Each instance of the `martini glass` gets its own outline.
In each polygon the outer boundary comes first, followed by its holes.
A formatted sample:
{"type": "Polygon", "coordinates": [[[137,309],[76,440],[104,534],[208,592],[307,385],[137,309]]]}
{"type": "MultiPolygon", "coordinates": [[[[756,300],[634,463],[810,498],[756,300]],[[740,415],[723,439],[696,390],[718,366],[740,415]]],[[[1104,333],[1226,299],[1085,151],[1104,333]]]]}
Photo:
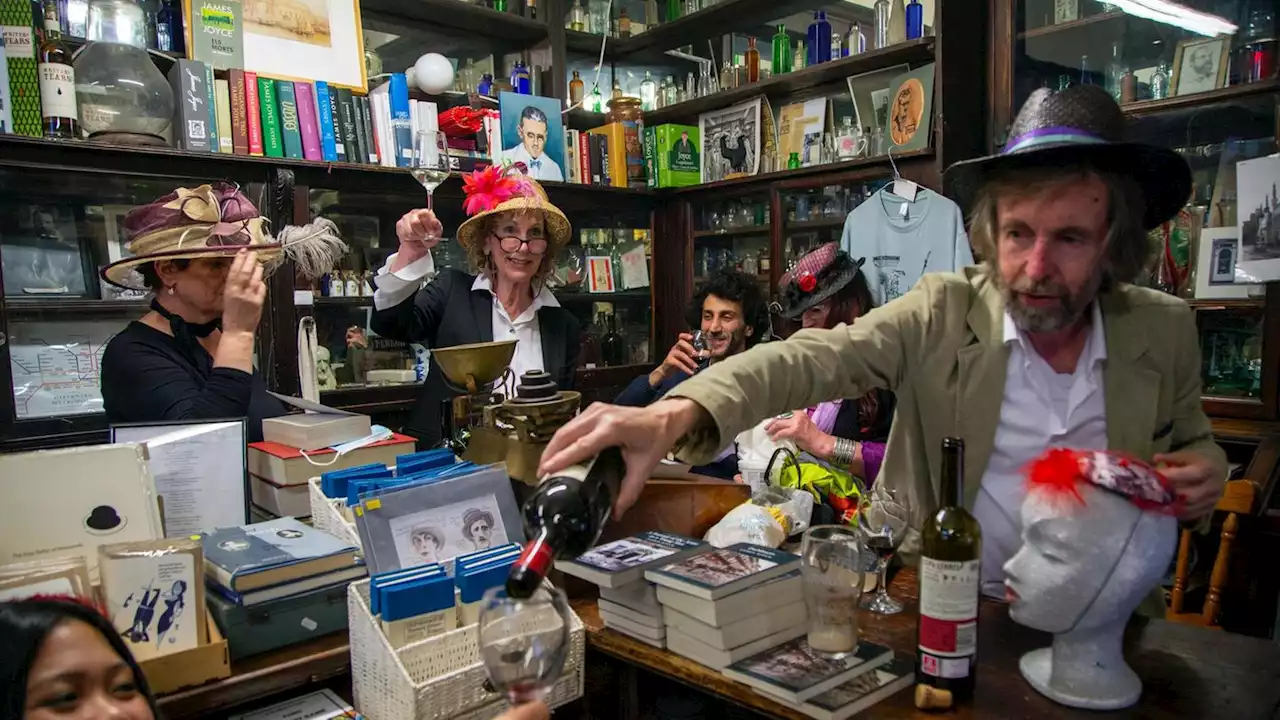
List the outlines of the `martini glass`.
{"type": "Polygon", "coordinates": [[[419,131],[415,136],[411,174],[427,191],[427,209],[433,209],[433,191],[450,176],[450,166],[445,135],[441,131],[419,131]]]}

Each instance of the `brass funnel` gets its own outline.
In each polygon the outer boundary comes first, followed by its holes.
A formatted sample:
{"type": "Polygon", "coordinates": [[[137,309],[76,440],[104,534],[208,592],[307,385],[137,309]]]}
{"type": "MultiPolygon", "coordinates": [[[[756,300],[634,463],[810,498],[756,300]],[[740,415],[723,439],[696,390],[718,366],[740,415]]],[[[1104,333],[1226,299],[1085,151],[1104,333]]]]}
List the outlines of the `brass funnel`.
{"type": "Polygon", "coordinates": [[[501,377],[509,365],[513,357],[517,342],[513,340],[468,344],[436,349],[431,349],[431,355],[444,374],[446,381],[455,388],[474,394],[489,386],[501,377]]]}

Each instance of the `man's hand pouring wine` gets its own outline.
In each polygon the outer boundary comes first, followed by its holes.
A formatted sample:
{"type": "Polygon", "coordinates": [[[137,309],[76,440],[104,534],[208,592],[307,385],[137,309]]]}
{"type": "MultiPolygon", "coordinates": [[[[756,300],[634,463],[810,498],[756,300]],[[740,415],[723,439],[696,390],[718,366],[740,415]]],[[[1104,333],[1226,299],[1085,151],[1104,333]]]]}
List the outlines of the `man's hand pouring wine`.
{"type": "Polygon", "coordinates": [[[681,398],[660,401],[644,408],[625,407],[596,403],[564,426],[556,433],[544,451],[539,468],[539,476],[545,477],[591,458],[607,447],[616,446],[620,448],[627,469],[621,491],[614,504],[614,518],[618,518],[637,501],[653,469],[668,453],[677,441],[705,418],[705,410],[692,401],[681,398]]]}

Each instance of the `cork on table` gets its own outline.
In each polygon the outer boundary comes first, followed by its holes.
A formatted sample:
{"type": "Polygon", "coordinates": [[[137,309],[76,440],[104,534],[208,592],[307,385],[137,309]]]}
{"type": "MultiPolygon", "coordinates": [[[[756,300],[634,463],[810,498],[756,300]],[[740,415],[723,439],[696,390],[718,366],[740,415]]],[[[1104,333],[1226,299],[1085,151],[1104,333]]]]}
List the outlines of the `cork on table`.
{"type": "MultiPolygon", "coordinates": [[[[1003,603],[983,601],[980,619],[977,688],[973,702],[944,716],[957,718],[1130,717],[1182,719],[1193,718],[1271,719],[1280,713],[1280,647],[1270,641],[1157,620],[1135,619],[1126,632],[1126,659],[1144,682],[1144,692],[1138,706],[1111,714],[1070,709],[1056,704],[1032,690],[1018,672],[1017,661],[1027,651],[1051,644],[1051,636],[1014,624],[1003,603]]],[[[808,717],[702,665],[665,650],[661,650],[604,627],[595,600],[583,599],[572,602],[587,628],[588,648],[772,717],[799,720],[808,717]]],[[[893,617],[862,612],[859,617],[861,637],[914,657],[916,636],[917,585],[914,570],[903,570],[892,580],[891,593],[907,605],[907,611],[893,617]]],[[[910,687],[857,715],[861,718],[935,718],[940,716],[915,709],[910,687]]]]}

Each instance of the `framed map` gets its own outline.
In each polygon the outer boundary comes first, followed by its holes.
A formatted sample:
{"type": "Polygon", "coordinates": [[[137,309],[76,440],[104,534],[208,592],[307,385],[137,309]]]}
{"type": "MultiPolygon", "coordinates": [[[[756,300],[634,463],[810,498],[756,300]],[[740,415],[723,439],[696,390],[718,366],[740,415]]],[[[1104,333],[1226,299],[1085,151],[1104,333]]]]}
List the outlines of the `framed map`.
{"type": "Polygon", "coordinates": [[[16,419],[20,420],[104,412],[99,384],[99,372],[102,356],[108,341],[128,324],[128,318],[101,321],[31,322],[11,322],[10,327],[10,358],[16,419]]]}

